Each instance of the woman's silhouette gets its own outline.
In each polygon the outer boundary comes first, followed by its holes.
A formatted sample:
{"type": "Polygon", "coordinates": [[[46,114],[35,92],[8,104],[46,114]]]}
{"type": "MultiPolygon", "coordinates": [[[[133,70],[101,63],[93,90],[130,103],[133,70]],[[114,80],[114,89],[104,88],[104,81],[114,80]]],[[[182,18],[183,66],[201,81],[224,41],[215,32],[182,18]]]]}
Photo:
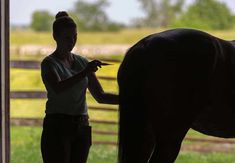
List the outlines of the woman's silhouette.
{"type": "Polygon", "coordinates": [[[100,61],[96,60],[90,62],[85,58],[79,55],[74,55],[71,51],[75,45],[77,38],[77,28],[75,23],[71,17],[66,12],[62,11],[56,15],[56,19],[53,24],[53,37],[56,42],[57,46],[54,52],[48,56],[44,58],[41,64],[41,73],[42,79],[47,91],[48,99],[46,105],[46,115],[44,119],[41,141],[41,150],[44,163],[85,163],[87,159],[91,142],[91,128],[89,125],[86,101],[86,90],[88,88],[94,98],[100,103],[118,104],[118,95],[110,94],[104,92],[94,72],[103,65],[100,61]]]}

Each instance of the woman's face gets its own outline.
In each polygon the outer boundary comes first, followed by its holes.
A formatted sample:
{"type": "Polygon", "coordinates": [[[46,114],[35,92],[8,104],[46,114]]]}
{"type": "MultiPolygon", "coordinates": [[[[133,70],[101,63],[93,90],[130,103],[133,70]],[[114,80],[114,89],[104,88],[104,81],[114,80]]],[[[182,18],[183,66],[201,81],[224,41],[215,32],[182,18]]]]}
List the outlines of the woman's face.
{"type": "Polygon", "coordinates": [[[58,48],[62,49],[63,51],[68,52],[72,51],[72,50],[74,47],[76,43],[77,39],[77,32],[76,28],[64,28],[64,29],[60,31],[60,33],[56,37],[55,39],[57,43],[58,48]]]}

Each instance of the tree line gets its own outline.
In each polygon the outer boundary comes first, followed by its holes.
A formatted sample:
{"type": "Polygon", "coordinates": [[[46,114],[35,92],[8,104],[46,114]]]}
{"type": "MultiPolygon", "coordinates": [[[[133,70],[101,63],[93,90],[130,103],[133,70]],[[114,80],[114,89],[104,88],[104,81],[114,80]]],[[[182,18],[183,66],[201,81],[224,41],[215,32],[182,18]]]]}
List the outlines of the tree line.
{"type": "MultiPolygon", "coordinates": [[[[185,7],[185,0],[135,0],[140,4],[141,8],[144,13],[144,17],[137,17],[132,19],[130,24],[128,25],[112,21],[105,11],[105,10],[110,4],[108,0],[97,0],[94,2],[88,2],[84,0],[77,0],[72,9],[68,11],[71,16],[75,20],[78,25],[80,31],[118,31],[123,28],[128,27],[133,27],[137,28],[148,27],[156,28],[163,27],[165,28],[170,27],[185,27],[189,28],[210,29],[220,30],[229,29],[233,28],[235,24],[235,16],[225,3],[218,0],[195,0],[189,5],[185,7]]],[[[35,11],[32,15],[31,23],[30,27],[36,31],[47,31],[51,30],[51,26],[54,19],[54,16],[48,11],[41,11],[35,11]]]]}

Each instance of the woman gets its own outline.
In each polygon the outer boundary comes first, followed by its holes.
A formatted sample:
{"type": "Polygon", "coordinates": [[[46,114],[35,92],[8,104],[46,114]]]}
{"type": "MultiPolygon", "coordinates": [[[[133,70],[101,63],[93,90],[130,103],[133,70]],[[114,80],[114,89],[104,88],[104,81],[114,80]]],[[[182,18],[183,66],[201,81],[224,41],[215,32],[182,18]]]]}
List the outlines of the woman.
{"type": "Polygon", "coordinates": [[[41,64],[41,73],[42,79],[47,91],[48,99],[46,105],[46,115],[44,119],[41,141],[41,150],[44,163],[85,163],[87,159],[91,142],[91,128],[88,121],[88,115],[86,101],[86,89],[88,88],[92,95],[99,103],[118,104],[118,95],[105,93],[96,77],[95,73],[102,64],[100,61],[96,60],[89,62],[84,57],[71,53],[71,51],[75,45],[77,38],[77,32],[76,25],[66,12],[62,11],[56,15],[56,19],[53,24],[53,37],[57,45],[55,51],[44,59],[41,64]]]}

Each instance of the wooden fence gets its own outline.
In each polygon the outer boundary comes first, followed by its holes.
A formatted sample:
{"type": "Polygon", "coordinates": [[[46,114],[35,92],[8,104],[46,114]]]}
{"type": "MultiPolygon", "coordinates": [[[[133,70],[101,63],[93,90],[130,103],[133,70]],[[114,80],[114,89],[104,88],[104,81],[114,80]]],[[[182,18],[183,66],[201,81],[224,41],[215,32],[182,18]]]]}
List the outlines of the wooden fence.
{"type": "MultiPolygon", "coordinates": [[[[192,142],[183,145],[181,150],[189,150],[201,152],[235,152],[235,140],[216,138],[208,138],[190,137],[186,137],[185,140],[192,142]],[[210,143],[211,145],[202,146],[193,144],[190,144],[194,142],[201,143],[210,143]]],[[[40,91],[11,91],[10,94],[10,98],[13,99],[45,99],[46,97],[46,92],[40,91]]],[[[40,118],[11,118],[11,125],[22,126],[41,126],[42,124],[42,119],[40,118]]],[[[13,68],[34,69],[39,69],[40,67],[40,62],[36,61],[11,61],[10,63],[10,67],[13,68]]],[[[112,108],[106,107],[92,106],[88,106],[89,110],[101,111],[110,112],[116,112],[119,110],[112,108]]],[[[96,124],[113,125],[117,125],[118,123],[117,121],[113,121],[99,120],[91,119],[90,122],[96,124]]],[[[93,130],[93,133],[103,135],[117,135],[117,132],[113,132],[97,130],[93,130]]],[[[117,142],[107,141],[95,141],[92,143],[96,144],[117,145],[117,142]]],[[[113,77],[102,76],[98,76],[99,79],[109,80],[112,81],[117,79],[113,77]]],[[[104,61],[114,62],[118,62],[120,61],[112,60],[105,60],[104,61]]]]}

